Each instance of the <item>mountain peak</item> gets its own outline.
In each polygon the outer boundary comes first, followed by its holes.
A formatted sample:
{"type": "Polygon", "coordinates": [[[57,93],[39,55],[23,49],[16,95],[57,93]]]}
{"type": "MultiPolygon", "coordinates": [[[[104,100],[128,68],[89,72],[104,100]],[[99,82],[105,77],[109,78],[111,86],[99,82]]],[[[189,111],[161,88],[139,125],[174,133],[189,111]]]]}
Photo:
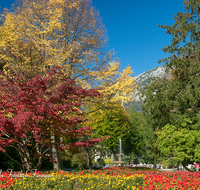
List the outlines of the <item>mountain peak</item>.
{"type": "MultiPolygon", "coordinates": [[[[146,85],[148,81],[148,78],[155,77],[163,78],[163,77],[167,76],[167,73],[164,71],[166,70],[166,66],[165,65],[161,65],[161,66],[156,67],[146,71],[143,73],[135,77],[135,83],[138,84],[139,89],[140,88],[146,85]]],[[[142,101],[140,98],[138,90],[136,89],[137,90],[133,93],[135,94],[134,106],[138,107],[139,111],[140,110],[139,105],[140,103],[141,105],[142,101]]]]}
{"type": "Polygon", "coordinates": [[[147,83],[147,79],[151,77],[158,77],[162,78],[166,76],[167,75],[165,71],[166,70],[166,66],[165,65],[161,65],[161,66],[156,67],[146,71],[144,73],[140,74],[139,75],[135,77],[135,83],[139,85],[140,87],[145,85],[147,83]]]}

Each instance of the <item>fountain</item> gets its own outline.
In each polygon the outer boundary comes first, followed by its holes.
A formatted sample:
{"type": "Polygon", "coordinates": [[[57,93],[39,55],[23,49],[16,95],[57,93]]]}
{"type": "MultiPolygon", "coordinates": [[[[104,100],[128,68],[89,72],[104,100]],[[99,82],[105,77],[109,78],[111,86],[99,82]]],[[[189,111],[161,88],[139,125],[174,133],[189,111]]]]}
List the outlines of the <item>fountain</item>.
{"type": "Polygon", "coordinates": [[[114,161],[113,163],[117,165],[121,164],[119,165],[121,165],[125,162],[123,161],[122,160],[122,155],[123,157],[122,151],[122,147],[121,138],[119,138],[119,154],[117,154],[118,158],[118,161],[114,161]]]}

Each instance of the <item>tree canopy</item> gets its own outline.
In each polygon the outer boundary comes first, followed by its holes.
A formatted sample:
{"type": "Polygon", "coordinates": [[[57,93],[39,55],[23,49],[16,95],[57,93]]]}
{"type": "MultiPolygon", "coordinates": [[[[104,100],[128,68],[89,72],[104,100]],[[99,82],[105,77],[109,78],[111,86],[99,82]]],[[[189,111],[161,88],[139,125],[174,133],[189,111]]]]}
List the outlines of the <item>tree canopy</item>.
{"type": "MultiPolygon", "coordinates": [[[[137,85],[134,84],[135,80],[132,75],[132,70],[130,66],[126,67],[121,73],[120,68],[120,62],[113,58],[113,53],[107,49],[107,37],[105,29],[98,12],[92,5],[91,0],[18,0],[12,11],[6,10],[1,14],[0,39],[0,69],[4,72],[2,73],[1,88],[7,94],[2,94],[2,106],[8,101],[7,108],[8,115],[5,115],[5,110],[2,110],[2,117],[7,123],[8,117],[14,127],[18,127],[13,118],[22,119],[18,126],[23,126],[25,131],[21,130],[19,135],[4,137],[10,131],[6,131],[1,137],[6,141],[1,140],[3,146],[18,146],[21,139],[25,144],[22,149],[26,150],[25,154],[21,155],[23,167],[31,168],[31,163],[30,159],[33,154],[29,157],[31,145],[41,160],[45,150],[40,147],[52,146],[52,156],[55,162],[57,161],[57,151],[60,151],[60,145],[67,144],[73,138],[78,138],[72,140],[70,145],[88,146],[100,140],[99,139],[93,140],[89,137],[91,126],[95,126],[95,120],[91,121],[90,126],[81,127],[80,123],[85,122],[85,112],[88,118],[92,118],[96,114],[108,129],[112,128],[117,134],[111,136],[122,137],[126,145],[125,149],[128,150],[133,144],[135,147],[134,133],[129,124],[128,118],[122,107],[126,101],[129,101],[134,98],[133,92],[137,85]],[[50,74],[49,70],[56,67],[54,74],[50,74]],[[24,159],[29,160],[30,163],[24,164],[24,159]],[[70,137],[65,141],[64,136],[70,137]],[[17,141],[10,142],[16,137],[17,141]],[[92,88],[97,90],[85,90],[92,88]],[[14,107],[18,107],[15,113],[14,107]],[[4,86],[7,81],[8,87],[4,86]],[[18,110],[21,108],[20,116],[18,110]],[[106,115],[110,117],[101,118],[106,115]],[[22,93],[23,97],[18,97],[22,93]],[[21,98],[25,98],[24,103],[21,98]],[[122,131],[127,134],[122,135],[122,131]],[[44,138],[40,136],[46,134],[44,138]],[[15,94],[18,99],[13,97],[15,94]],[[68,90],[73,88],[72,92],[68,90]],[[31,131],[35,131],[34,135],[31,131]],[[107,123],[110,122],[111,126],[107,123]]],[[[96,137],[102,137],[102,134],[96,132],[96,137]]],[[[116,149],[116,144],[111,148],[116,149]]],[[[3,122],[2,127],[5,127],[3,122]]]]}
{"type": "Polygon", "coordinates": [[[177,161],[180,163],[182,163],[185,167],[189,164],[194,161],[198,162],[200,158],[200,145],[199,147],[200,139],[200,133],[196,125],[192,125],[192,121],[189,119],[184,119],[178,126],[167,124],[167,125],[163,127],[162,131],[158,134],[158,140],[159,144],[158,147],[161,152],[165,155],[171,155],[175,156],[177,161]]]}
{"type": "MultiPolygon", "coordinates": [[[[83,112],[79,109],[84,98],[89,96],[90,97],[101,96],[95,89],[87,90],[81,87],[74,84],[76,83],[71,79],[66,78],[63,72],[61,72],[59,67],[56,67],[48,72],[48,76],[44,77],[37,75],[34,78],[27,81],[21,75],[13,76],[12,77],[1,73],[0,86],[1,91],[0,96],[0,103],[1,107],[0,118],[1,121],[0,126],[0,150],[5,152],[4,147],[13,147],[18,151],[21,158],[23,169],[28,170],[32,169],[33,166],[32,157],[38,157],[38,165],[34,166],[37,168],[41,163],[43,155],[49,150],[44,147],[50,147],[56,145],[58,151],[60,151],[71,146],[63,141],[57,141],[52,144],[52,135],[56,135],[58,137],[70,136],[74,138],[81,139],[82,136],[89,135],[90,127],[81,127],[77,125],[84,122],[85,118],[83,112]]],[[[89,146],[100,140],[99,138],[97,139],[92,139],[84,141],[79,141],[74,145],[85,145],[89,146]]]]}
{"type": "Polygon", "coordinates": [[[175,23],[171,26],[164,26],[160,25],[160,27],[166,30],[166,34],[170,34],[172,37],[172,43],[162,49],[166,52],[169,53],[170,57],[160,60],[166,62],[166,65],[168,73],[168,77],[161,79],[156,79],[152,81],[150,85],[145,87],[143,90],[143,96],[147,98],[145,98],[145,104],[144,109],[147,114],[154,119],[155,127],[161,128],[167,124],[176,124],[181,122],[185,118],[190,117],[194,123],[198,122],[197,116],[199,113],[199,106],[200,108],[199,99],[200,92],[199,85],[200,62],[199,53],[199,40],[200,35],[199,30],[199,9],[200,5],[199,1],[188,0],[184,1],[185,7],[185,12],[183,13],[178,12],[174,17],[175,23]]]}
{"type": "Polygon", "coordinates": [[[99,69],[109,61],[110,54],[105,51],[106,43],[107,39],[105,30],[98,12],[92,7],[90,0],[26,0],[24,1],[18,1],[18,6],[16,6],[12,12],[5,12],[3,16],[3,25],[1,26],[0,35],[1,40],[0,47],[4,52],[1,56],[5,63],[4,70],[6,70],[6,66],[10,65],[30,70],[32,65],[36,66],[35,62],[37,62],[38,70],[44,71],[46,69],[58,65],[62,67],[69,78],[82,81],[91,78],[90,71],[99,69]],[[26,56],[24,54],[23,48],[20,43],[27,44],[26,48],[28,48],[26,56]]]}
{"type": "Polygon", "coordinates": [[[166,30],[166,34],[172,35],[172,43],[162,49],[167,53],[168,53],[169,57],[160,60],[160,62],[165,62],[167,70],[168,76],[162,79],[158,78],[150,79],[149,84],[145,86],[142,90],[144,101],[143,111],[149,123],[151,123],[156,135],[160,134],[158,140],[162,153],[167,153],[169,149],[175,155],[179,157],[181,162],[188,163],[188,160],[192,161],[196,159],[191,150],[190,142],[196,143],[191,136],[199,130],[200,100],[199,102],[200,92],[200,50],[200,34],[199,30],[200,12],[200,2],[193,0],[184,0],[185,10],[183,13],[179,12],[173,17],[175,22],[172,26],[168,25],[166,26],[160,25],[161,28],[166,30]],[[185,118],[190,118],[195,128],[192,132],[185,129],[177,129],[181,124],[185,118]],[[167,145],[167,141],[170,144],[172,140],[174,142],[173,146],[167,145]],[[188,150],[186,147],[188,143],[188,150]],[[165,144],[167,148],[164,148],[165,144]]]}
{"type": "Polygon", "coordinates": [[[99,137],[101,138],[109,136],[103,142],[105,146],[106,147],[113,153],[119,153],[119,138],[122,138],[123,153],[130,153],[134,151],[136,147],[137,142],[137,135],[132,127],[128,117],[128,114],[124,111],[123,107],[118,104],[112,104],[110,109],[99,110],[99,111],[90,116],[90,122],[92,123],[93,127],[93,132],[92,136],[95,137],[99,137]]]}

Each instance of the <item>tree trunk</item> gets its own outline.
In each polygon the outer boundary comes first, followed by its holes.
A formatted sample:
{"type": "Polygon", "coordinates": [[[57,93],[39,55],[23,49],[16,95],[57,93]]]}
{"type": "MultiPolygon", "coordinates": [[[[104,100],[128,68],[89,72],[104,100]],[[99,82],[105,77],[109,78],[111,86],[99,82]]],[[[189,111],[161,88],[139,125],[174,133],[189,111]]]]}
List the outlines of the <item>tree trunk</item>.
{"type": "Polygon", "coordinates": [[[36,166],[34,167],[39,170],[40,170],[42,165],[42,156],[41,154],[42,154],[39,148],[39,144],[37,141],[35,146],[36,148],[36,152],[39,156],[40,154],[41,156],[38,157],[38,162],[36,166]]]}
{"type": "Polygon", "coordinates": [[[56,146],[55,141],[56,143],[55,136],[54,132],[53,131],[51,137],[52,141],[51,139],[52,149],[52,153],[53,165],[53,169],[54,171],[58,171],[59,170],[59,166],[58,157],[56,146]]]}
{"type": "Polygon", "coordinates": [[[22,164],[22,169],[25,171],[30,172],[33,167],[33,164],[31,160],[31,156],[29,151],[27,147],[27,144],[26,139],[22,139],[21,147],[19,144],[20,150],[19,148],[19,153],[21,158],[22,164]]]}
{"type": "MultiPolygon", "coordinates": [[[[61,157],[61,154],[62,153],[58,152],[59,166],[60,169],[64,168],[63,167],[63,161],[61,157]]],[[[63,137],[61,135],[60,140],[60,145],[62,148],[63,144],[63,137]]]]}

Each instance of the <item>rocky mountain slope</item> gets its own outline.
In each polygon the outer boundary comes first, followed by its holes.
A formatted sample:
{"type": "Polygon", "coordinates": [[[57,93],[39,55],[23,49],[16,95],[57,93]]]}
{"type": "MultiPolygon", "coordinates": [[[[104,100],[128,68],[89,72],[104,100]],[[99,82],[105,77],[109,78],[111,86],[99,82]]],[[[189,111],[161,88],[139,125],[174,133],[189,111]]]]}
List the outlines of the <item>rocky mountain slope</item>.
{"type": "Polygon", "coordinates": [[[165,65],[161,65],[163,66],[159,66],[155,68],[148,70],[141,74],[135,77],[135,81],[137,85],[138,83],[140,87],[144,86],[147,82],[147,79],[151,77],[161,77],[161,78],[165,76],[166,76],[165,69],[165,65]]]}
{"type": "MultiPolygon", "coordinates": [[[[159,77],[161,78],[166,76],[167,75],[165,71],[165,65],[161,65],[163,66],[159,66],[155,68],[148,70],[141,74],[135,77],[135,83],[138,84],[138,88],[140,88],[144,86],[146,86],[144,85],[148,83],[147,79],[151,77],[159,77]]],[[[135,96],[135,100],[131,102],[131,106],[132,105],[135,107],[136,111],[141,111],[140,105],[141,107],[142,102],[139,97],[139,93],[136,89],[135,96]]],[[[130,104],[129,102],[128,105],[130,104]]]]}

